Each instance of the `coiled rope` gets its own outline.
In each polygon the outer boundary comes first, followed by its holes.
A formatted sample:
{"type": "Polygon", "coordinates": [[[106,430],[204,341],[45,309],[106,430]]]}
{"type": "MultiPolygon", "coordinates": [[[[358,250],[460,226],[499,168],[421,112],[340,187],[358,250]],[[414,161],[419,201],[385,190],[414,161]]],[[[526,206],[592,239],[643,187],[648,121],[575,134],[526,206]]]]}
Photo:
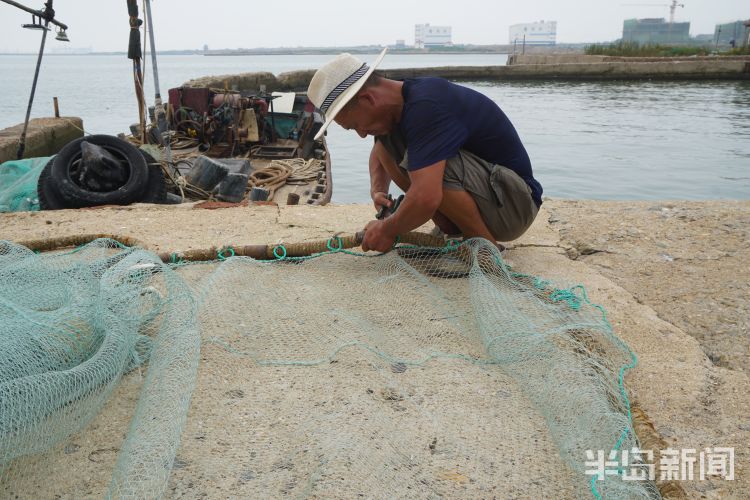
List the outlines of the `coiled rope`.
{"type": "Polygon", "coordinates": [[[273,159],[268,166],[257,170],[251,173],[249,177],[248,188],[261,187],[267,189],[269,192],[268,198],[271,199],[277,189],[286,184],[295,185],[303,185],[315,180],[324,167],[322,161],[314,158],[307,160],[300,158],[295,158],[291,159],[273,159]]]}

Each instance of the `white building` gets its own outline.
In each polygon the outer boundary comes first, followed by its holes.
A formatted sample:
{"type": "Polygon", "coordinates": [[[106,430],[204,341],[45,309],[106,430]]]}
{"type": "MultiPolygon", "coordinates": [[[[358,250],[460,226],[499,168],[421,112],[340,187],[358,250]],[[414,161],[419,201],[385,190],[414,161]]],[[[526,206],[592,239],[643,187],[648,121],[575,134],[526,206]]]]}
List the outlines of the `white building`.
{"type": "Polygon", "coordinates": [[[509,33],[509,43],[512,44],[516,43],[520,44],[524,42],[528,45],[556,45],[556,21],[538,21],[540,22],[518,24],[510,26],[509,33]]]}
{"type": "Polygon", "coordinates": [[[415,27],[415,48],[422,48],[448,46],[452,45],[451,34],[451,26],[432,26],[429,24],[417,24],[415,27]]]}

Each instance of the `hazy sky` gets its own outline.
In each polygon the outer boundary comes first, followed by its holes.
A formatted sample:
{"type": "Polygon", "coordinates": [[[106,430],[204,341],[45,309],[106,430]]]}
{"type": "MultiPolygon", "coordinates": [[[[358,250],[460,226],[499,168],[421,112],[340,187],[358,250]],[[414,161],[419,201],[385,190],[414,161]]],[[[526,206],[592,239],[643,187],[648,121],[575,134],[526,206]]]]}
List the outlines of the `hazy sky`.
{"type": "MultiPolygon", "coordinates": [[[[157,49],[195,49],[207,44],[211,49],[236,48],[392,44],[398,39],[404,39],[408,45],[414,42],[414,23],[453,26],[453,43],[491,44],[508,42],[508,27],[513,24],[543,20],[558,21],[558,42],[611,41],[621,36],[623,19],[635,17],[669,17],[668,0],[541,0],[513,1],[465,0],[432,0],[428,1],[388,0],[364,2],[353,0],[288,0],[257,2],[250,0],[152,0],[157,49]]],[[[54,5],[58,18],[69,26],[70,47],[91,47],[97,51],[123,51],[127,49],[128,20],[125,0],[55,0],[54,5]]],[[[713,33],[716,23],[750,18],[750,0],[680,0],[686,7],[677,9],[676,21],[691,21],[691,34],[713,33]]],[[[37,51],[40,32],[21,29],[20,24],[30,22],[31,15],[0,2],[0,51],[37,51]]],[[[40,8],[42,0],[19,0],[30,7],[40,8]]],[[[54,50],[64,45],[52,38],[49,47],[54,50]]]]}

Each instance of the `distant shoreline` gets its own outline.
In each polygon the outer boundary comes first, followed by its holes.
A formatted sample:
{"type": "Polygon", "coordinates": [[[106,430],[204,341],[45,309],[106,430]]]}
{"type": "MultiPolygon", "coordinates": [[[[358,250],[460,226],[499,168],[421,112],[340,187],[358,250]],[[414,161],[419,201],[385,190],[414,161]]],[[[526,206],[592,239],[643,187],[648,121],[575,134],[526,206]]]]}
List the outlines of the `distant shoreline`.
{"type": "MultiPolygon", "coordinates": [[[[170,55],[193,56],[193,55],[206,56],[278,56],[299,55],[303,56],[310,55],[336,55],[348,49],[341,49],[337,51],[301,52],[290,51],[286,52],[218,52],[214,53],[192,52],[188,53],[167,51],[168,52],[157,52],[158,56],[170,55]]],[[[481,54],[492,55],[505,55],[512,54],[512,51],[463,51],[459,52],[451,51],[440,52],[436,51],[427,52],[413,51],[400,51],[396,52],[390,52],[389,55],[473,55],[481,54]]],[[[80,53],[45,53],[43,57],[54,56],[126,56],[128,52],[102,52],[80,53]]],[[[38,53],[0,53],[0,56],[32,56],[36,57],[38,53]]],[[[378,54],[378,51],[362,52],[355,52],[358,54],[378,54]]]]}
{"type": "MultiPolygon", "coordinates": [[[[333,55],[348,51],[345,47],[341,49],[324,51],[275,51],[271,52],[215,51],[205,53],[202,51],[188,52],[180,51],[171,51],[157,52],[158,56],[171,55],[178,55],[191,56],[195,55],[204,56],[262,56],[315,55],[333,55]]],[[[503,55],[511,54],[513,51],[433,51],[427,52],[416,50],[412,51],[391,51],[388,55],[467,55],[486,54],[490,55],[495,54],[503,55]]],[[[43,56],[127,56],[127,51],[120,52],[100,52],[78,53],[45,53],[43,56]]],[[[32,56],[36,57],[38,53],[0,53],[3,56],[32,56]]],[[[350,53],[365,54],[378,54],[380,51],[353,51],[349,50],[350,53]]]]}
{"type": "MultiPolygon", "coordinates": [[[[157,55],[192,55],[215,56],[237,56],[260,55],[268,56],[291,55],[333,55],[345,52],[357,54],[376,54],[383,50],[383,46],[360,46],[358,47],[319,47],[236,49],[198,50],[173,50],[157,51],[157,55]]],[[[489,46],[470,46],[441,49],[389,48],[389,55],[465,55],[488,54],[511,54],[522,50],[521,44],[517,46],[515,52],[513,45],[491,45],[489,46]]],[[[525,53],[582,52],[586,44],[560,44],[552,46],[526,46],[525,53]]],[[[101,52],[95,51],[82,53],[45,53],[46,56],[127,55],[126,51],[101,52]]],[[[0,55],[36,56],[37,52],[19,53],[1,52],[0,55]]]]}

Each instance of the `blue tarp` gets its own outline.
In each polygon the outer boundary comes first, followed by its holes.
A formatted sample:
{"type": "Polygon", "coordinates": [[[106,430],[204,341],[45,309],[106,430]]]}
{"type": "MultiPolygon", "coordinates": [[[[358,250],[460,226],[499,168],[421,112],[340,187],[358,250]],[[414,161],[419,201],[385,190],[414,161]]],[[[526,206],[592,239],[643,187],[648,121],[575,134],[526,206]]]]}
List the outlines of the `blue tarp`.
{"type": "Polygon", "coordinates": [[[39,202],[37,192],[37,183],[42,170],[51,157],[42,157],[8,161],[0,165],[0,212],[39,211],[39,202]]]}

